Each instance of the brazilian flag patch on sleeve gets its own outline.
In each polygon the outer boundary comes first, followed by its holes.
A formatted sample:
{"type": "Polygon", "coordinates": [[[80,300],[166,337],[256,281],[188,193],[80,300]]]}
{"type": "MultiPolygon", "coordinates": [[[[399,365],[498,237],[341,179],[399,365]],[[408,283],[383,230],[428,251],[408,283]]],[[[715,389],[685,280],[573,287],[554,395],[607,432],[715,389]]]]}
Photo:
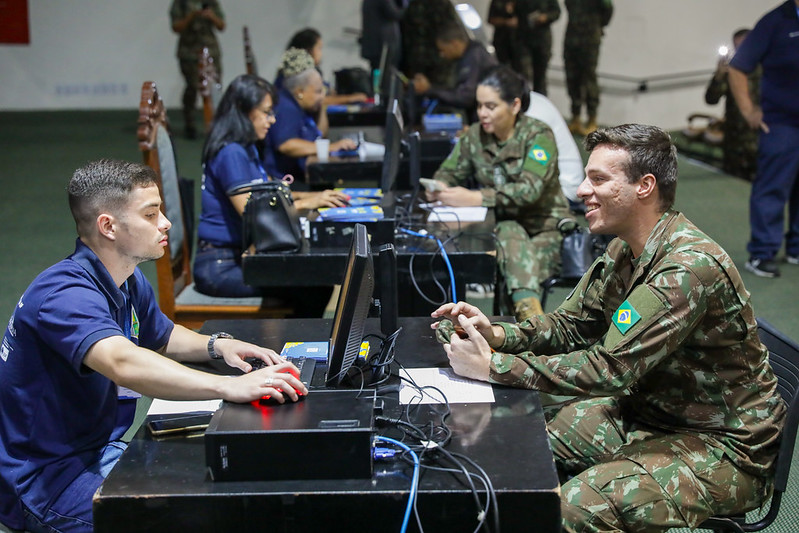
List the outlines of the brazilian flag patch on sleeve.
{"type": "Polygon", "coordinates": [[[545,166],[549,160],[550,156],[542,147],[538,145],[534,145],[528,153],[528,158],[532,159],[545,166]]]}
{"type": "Polygon", "coordinates": [[[613,315],[613,322],[621,333],[624,334],[635,324],[641,319],[640,315],[627,299],[613,315]]]}

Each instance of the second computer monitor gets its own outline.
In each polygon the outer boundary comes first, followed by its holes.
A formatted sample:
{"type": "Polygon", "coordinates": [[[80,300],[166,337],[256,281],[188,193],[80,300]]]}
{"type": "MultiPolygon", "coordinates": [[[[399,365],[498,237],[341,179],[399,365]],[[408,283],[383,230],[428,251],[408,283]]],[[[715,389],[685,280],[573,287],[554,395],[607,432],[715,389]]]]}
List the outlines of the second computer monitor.
{"type": "Polygon", "coordinates": [[[374,285],[374,269],[367,229],[363,224],[355,224],[352,242],[349,253],[347,265],[336,308],[329,346],[326,387],[339,387],[359,355],[361,344],[363,340],[365,323],[372,303],[372,296],[374,285]]]}
{"type": "Polygon", "coordinates": [[[386,119],[385,134],[385,151],[380,184],[384,194],[387,194],[395,189],[401,154],[404,125],[403,119],[398,99],[392,99],[388,104],[386,119]]]}

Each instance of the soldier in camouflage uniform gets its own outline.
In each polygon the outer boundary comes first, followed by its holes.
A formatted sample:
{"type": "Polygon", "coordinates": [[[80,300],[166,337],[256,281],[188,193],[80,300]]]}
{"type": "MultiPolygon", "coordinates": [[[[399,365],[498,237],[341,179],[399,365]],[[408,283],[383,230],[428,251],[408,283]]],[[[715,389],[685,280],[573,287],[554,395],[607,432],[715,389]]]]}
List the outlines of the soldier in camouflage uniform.
{"type": "Polygon", "coordinates": [[[488,23],[494,26],[493,43],[497,60],[501,63],[509,66],[518,72],[523,72],[524,65],[523,60],[524,49],[518,45],[517,29],[519,20],[515,12],[515,0],[492,0],[488,11],[488,23]]]}
{"type": "Polygon", "coordinates": [[[207,46],[221,79],[222,71],[220,47],[214,29],[221,31],[226,27],[224,14],[217,0],[173,0],[170,12],[170,17],[173,31],[180,35],[176,52],[186,85],[182,98],[185,130],[186,138],[196,138],[197,134],[194,118],[199,86],[199,60],[202,49],[207,46]]]}
{"type": "MultiPolygon", "coordinates": [[[[706,104],[715,105],[720,101],[721,97],[725,97],[725,108],[724,121],[722,130],[724,135],[722,143],[723,155],[722,168],[726,173],[752,181],[756,175],[758,142],[758,132],[751,128],[741,113],[730,90],[727,76],[729,59],[732,55],[725,55],[719,59],[716,71],[706,90],[705,97],[706,104]]],[[[753,101],[760,102],[760,81],[762,69],[758,67],[746,76],[753,101]]],[[[747,29],[740,29],[733,34],[733,45],[736,50],[750,31],[747,29]]]]}
{"type": "Polygon", "coordinates": [[[599,52],[604,28],[611,20],[613,9],[612,0],[564,0],[568,13],[568,22],[565,35],[563,54],[567,89],[571,102],[572,119],[569,124],[570,132],[585,135],[597,129],[597,114],[599,103],[599,88],[597,78],[597,68],[599,52]],[[586,106],[588,120],[584,127],[580,120],[583,105],[586,106]]]}
{"type": "Polygon", "coordinates": [[[402,71],[410,78],[419,73],[424,74],[430,81],[431,85],[442,86],[450,85],[453,77],[454,62],[442,58],[436,51],[436,37],[440,29],[460,23],[451,0],[410,0],[401,20],[402,48],[402,71]]]}
{"type": "Polygon", "coordinates": [[[560,189],[556,141],[550,128],[542,122],[524,115],[529,103],[529,89],[525,80],[505,66],[500,66],[480,82],[477,91],[479,126],[475,123],[459,141],[433,177],[449,186],[445,191],[430,193],[431,200],[439,200],[448,205],[480,205],[494,208],[497,224],[495,231],[498,248],[498,263],[519,320],[541,313],[540,297],[541,283],[558,269],[562,237],[556,226],[560,220],[568,216],[567,200],[560,189]],[[478,187],[472,191],[462,185],[478,187]]]}
{"type": "Polygon", "coordinates": [[[777,446],[786,413],[764,345],[758,340],[754,310],[735,265],[723,249],[672,207],[676,185],[676,152],[666,132],[650,126],[626,125],[594,132],[587,137],[587,177],[577,192],[586,203],[589,228],[594,233],[617,233],[616,238],[557,311],[520,324],[492,323],[476,308],[464,303],[442,305],[432,316],[456,321],[469,337],[462,339],[453,334],[449,320],[437,324],[446,330],[438,334],[456,374],[490,382],[577,397],[549,414],[547,426],[556,463],[562,473],[575,475],[563,484],[561,493],[563,529],[568,532],[665,531],[672,527],[694,527],[711,515],[741,513],[760,506],[770,491],[777,446]]]}
{"type": "Polygon", "coordinates": [[[552,53],[552,44],[551,23],[559,18],[561,11],[557,0],[517,0],[515,8],[518,19],[518,27],[517,32],[518,44],[524,51],[523,59],[525,66],[522,72],[533,84],[533,90],[542,94],[547,95],[546,73],[552,53]]]}

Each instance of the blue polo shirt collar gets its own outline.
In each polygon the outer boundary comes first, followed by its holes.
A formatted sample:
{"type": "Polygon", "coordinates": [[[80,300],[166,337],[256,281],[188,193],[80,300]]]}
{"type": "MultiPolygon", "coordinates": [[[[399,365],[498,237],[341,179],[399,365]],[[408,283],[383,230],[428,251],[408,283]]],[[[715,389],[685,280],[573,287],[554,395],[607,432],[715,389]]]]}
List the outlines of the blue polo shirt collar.
{"type": "MultiPolygon", "coordinates": [[[[76,241],[75,251],[71,257],[71,259],[84,268],[97,283],[97,285],[104,294],[113,305],[115,311],[124,307],[126,298],[125,294],[121,288],[117,287],[112,277],[105,266],[91,248],[78,238],[76,241]]],[[[135,292],[136,280],[133,274],[127,279],[128,289],[128,294],[135,292]]]]}

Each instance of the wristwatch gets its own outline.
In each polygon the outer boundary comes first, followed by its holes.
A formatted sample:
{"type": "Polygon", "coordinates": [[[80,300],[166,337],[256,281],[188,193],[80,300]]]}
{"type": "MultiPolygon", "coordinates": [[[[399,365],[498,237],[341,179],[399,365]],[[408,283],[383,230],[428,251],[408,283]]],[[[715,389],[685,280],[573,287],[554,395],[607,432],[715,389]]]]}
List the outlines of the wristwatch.
{"type": "Polygon", "coordinates": [[[229,339],[233,339],[233,336],[225,332],[216,332],[210,336],[207,346],[207,350],[209,355],[212,359],[221,359],[224,357],[222,355],[217,353],[214,348],[215,341],[219,338],[229,339]]]}

